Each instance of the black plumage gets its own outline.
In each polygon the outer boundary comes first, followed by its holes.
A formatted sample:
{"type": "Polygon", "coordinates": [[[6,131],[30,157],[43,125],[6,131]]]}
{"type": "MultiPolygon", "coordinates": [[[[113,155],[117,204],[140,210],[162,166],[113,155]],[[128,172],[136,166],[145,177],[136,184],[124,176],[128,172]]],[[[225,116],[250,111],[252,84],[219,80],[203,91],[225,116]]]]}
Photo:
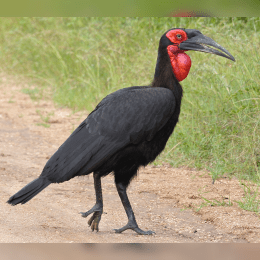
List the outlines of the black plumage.
{"type": "Polygon", "coordinates": [[[96,195],[96,203],[92,209],[82,214],[83,218],[93,213],[89,221],[92,230],[98,230],[98,226],[103,210],[101,183],[101,177],[113,172],[118,192],[126,211],[129,220],[126,226],[115,231],[119,233],[129,228],[140,234],[152,234],[152,231],[142,231],[137,224],[129,201],[126,193],[126,189],[132,179],[137,173],[139,167],[144,166],[153,161],[163,150],[178,121],[180,110],[182,94],[182,88],[174,74],[172,65],[166,47],[174,43],[164,33],[160,41],[154,79],[150,86],[132,87],[119,90],[105,97],[89,115],[62,145],[46,164],[39,178],[30,183],[9,199],[8,203],[15,205],[20,203],[24,204],[50,184],[67,181],[76,176],[85,175],[93,172],[96,195]]]}

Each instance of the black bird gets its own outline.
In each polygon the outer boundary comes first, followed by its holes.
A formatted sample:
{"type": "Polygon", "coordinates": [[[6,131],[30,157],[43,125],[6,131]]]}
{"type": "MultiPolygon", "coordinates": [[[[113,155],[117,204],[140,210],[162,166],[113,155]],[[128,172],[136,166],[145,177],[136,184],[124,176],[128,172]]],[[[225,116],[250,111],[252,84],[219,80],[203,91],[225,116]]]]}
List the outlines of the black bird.
{"type": "Polygon", "coordinates": [[[193,29],[187,29],[173,28],[164,33],[160,39],[154,79],[150,86],[137,86],[121,89],[105,97],[89,115],[60,147],[48,161],[39,177],[27,185],[9,199],[8,203],[13,205],[26,203],[50,184],[67,181],[76,176],[87,175],[93,172],[96,197],[96,204],[88,212],[81,213],[84,218],[93,213],[88,222],[92,230],[99,230],[98,226],[103,212],[103,205],[101,183],[101,178],[113,172],[117,190],[128,217],[128,223],[123,227],[114,231],[120,233],[130,228],[141,235],[151,235],[154,231],[143,231],[138,226],[126,192],[127,187],[132,179],[137,173],[139,167],[144,166],[153,161],[163,150],[178,121],[183,91],[179,82],[187,77],[191,64],[190,57],[184,52],[190,50],[212,53],[235,61],[234,57],[225,49],[208,37],[204,36],[200,31],[193,29]]]}

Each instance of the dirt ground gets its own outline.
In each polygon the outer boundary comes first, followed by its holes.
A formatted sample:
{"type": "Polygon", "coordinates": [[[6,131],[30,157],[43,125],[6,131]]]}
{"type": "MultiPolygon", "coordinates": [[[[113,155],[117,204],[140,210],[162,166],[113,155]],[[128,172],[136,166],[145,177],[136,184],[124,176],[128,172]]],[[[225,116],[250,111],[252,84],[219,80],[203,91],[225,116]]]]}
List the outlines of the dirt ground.
{"type": "Polygon", "coordinates": [[[48,100],[33,100],[21,90],[29,87],[24,82],[18,81],[9,76],[1,75],[0,86],[0,220],[0,242],[70,242],[87,243],[96,242],[147,242],[151,243],[164,242],[260,242],[260,220],[257,214],[240,209],[235,202],[244,196],[244,192],[238,180],[223,178],[213,183],[207,172],[190,170],[185,168],[177,169],[166,166],[158,167],[149,166],[140,170],[138,176],[130,185],[128,192],[139,226],[145,230],[153,230],[157,234],[150,236],[141,236],[129,230],[121,234],[115,234],[113,229],[121,227],[127,223],[127,218],[117,193],[112,176],[105,177],[102,181],[105,214],[103,214],[98,233],[91,231],[87,223],[87,219],[82,218],[79,212],[88,210],[95,204],[95,198],[92,175],[77,177],[65,183],[50,185],[27,204],[13,207],[6,203],[9,197],[38,176],[50,157],[87,115],[86,111],[74,113],[69,109],[58,107],[48,100]],[[202,197],[212,201],[232,201],[234,206],[206,206],[197,211],[204,201],[202,197]],[[48,123],[50,127],[43,126],[45,116],[49,116],[48,123]]]}

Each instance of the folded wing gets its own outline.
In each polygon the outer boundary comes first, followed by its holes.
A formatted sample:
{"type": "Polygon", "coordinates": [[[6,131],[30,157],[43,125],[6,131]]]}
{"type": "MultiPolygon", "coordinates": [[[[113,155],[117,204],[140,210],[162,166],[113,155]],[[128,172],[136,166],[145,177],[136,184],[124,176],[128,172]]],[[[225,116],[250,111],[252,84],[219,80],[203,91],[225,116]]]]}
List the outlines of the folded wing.
{"type": "Polygon", "coordinates": [[[95,109],[79,126],[48,161],[45,166],[41,175],[47,178],[52,182],[61,182],[66,181],[76,176],[90,173],[99,167],[115,153],[129,144],[137,144],[143,141],[150,141],[154,136],[167,122],[173,113],[175,106],[175,99],[170,89],[145,87],[133,87],[119,90],[109,95],[102,100],[95,109]]]}

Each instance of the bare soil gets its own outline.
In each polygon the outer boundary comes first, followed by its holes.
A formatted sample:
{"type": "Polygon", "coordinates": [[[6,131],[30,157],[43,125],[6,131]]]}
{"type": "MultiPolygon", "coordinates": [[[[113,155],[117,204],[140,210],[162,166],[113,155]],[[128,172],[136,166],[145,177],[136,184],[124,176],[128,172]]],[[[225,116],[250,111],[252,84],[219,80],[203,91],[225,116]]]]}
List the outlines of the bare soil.
{"type": "Polygon", "coordinates": [[[82,218],[79,212],[88,210],[95,204],[95,196],[92,175],[77,177],[67,182],[60,184],[52,184],[25,205],[10,206],[6,202],[10,197],[28,183],[39,176],[46,162],[71,133],[87,116],[87,111],[73,113],[70,109],[55,106],[49,99],[33,100],[21,90],[29,87],[25,82],[21,83],[9,76],[1,75],[0,90],[0,223],[0,242],[80,242],[85,243],[96,242],[149,242],[153,243],[162,242],[260,242],[260,217],[255,213],[243,210],[234,202],[244,197],[244,192],[238,180],[225,178],[217,180],[214,185],[207,172],[191,170],[183,168],[179,169],[172,168],[166,165],[159,167],[150,166],[140,169],[138,176],[130,185],[128,192],[139,226],[145,230],[153,230],[157,234],[149,236],[141,236],[129,230],[121,234],[115,234],[113,229],[122,227],[128,221],[117,193],[113,180],[113,176],[108,176],[102,179],[104,203],[104,211],[98,232],[92,232],[88,226],[87,219],[82,218]],[[206,206],[197,211],[204,201],[202,197],[212,201],[232,201],[234,206],[206,206]],[[43,125],[45,116],[49,116],[49,128],[43,125]]]}

